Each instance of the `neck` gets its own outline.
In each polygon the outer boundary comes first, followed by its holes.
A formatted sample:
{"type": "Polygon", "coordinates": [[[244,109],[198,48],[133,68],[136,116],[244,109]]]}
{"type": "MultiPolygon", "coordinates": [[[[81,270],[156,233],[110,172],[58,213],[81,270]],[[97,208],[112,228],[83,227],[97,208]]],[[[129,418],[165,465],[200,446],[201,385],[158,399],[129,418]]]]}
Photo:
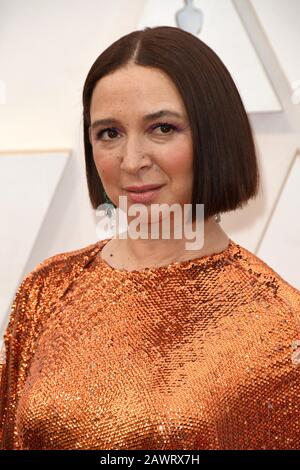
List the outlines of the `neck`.
{"type": "Polygon", "coordinates": [[[203,247],[196,249],[186,249],[186,243],[192,243],[194,239],[189,239],[184,236],[180,239],[171,238],[167,239],[160,238],[156,239],[152,238],[144,239],[140,238],[135,240],[131,238],[127,232],[127,238],[120,240],[120,246],[124,265],[135,267],[157,266],[171,263],[174,261],[183,261],[208,255],[222,251],[228,246],[229,238],[212,216],[205,221],[204,220],[203,247]]]}

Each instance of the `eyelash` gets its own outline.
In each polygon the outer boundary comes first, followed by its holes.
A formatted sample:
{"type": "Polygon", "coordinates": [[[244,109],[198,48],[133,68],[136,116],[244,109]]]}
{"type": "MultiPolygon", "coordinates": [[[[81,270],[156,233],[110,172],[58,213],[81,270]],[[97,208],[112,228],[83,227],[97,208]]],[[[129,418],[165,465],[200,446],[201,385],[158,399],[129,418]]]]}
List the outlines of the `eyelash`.
{"type": "MultiPolygon", "coordinates": [[[[157,128],[158,127],[167,126],[165,127],[170,127],[173,131],[177,131],[178,129],[177,127],[171,124],[164,122],[166,123],[158,123],[151,127],[150,126],[150,130],[153,130],[157,128]]],[[[101,138],[104,132],[109,131],[116,131],[116,129],[114,128],[107,128],[102,130],[96,134],[96,139],[99,140],[103,140],[101,138]]],[[[165,133],[165,135],[169,135],[170,133],[165,133]]],[[[106,139],[109,140],[116,140],[114,139],[106,139]]],[[[173,132],[171,133],[172,135],[173,133],[173,132]]]]}

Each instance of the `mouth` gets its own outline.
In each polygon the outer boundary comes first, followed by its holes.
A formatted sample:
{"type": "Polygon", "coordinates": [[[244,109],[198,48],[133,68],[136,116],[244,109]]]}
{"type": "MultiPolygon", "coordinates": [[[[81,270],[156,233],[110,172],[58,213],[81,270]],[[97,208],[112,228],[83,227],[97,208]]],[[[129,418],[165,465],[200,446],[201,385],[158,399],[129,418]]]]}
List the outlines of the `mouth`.
{"type": "Polygon", "coordinates": [[[162,188],[164,186],[158,186],[158,187],[150,189],[137,191],[135,190],[125,190],[129,197],[133,202],[139,202],[144,203],[151,202],[158,194],[162,188]]]}
{"type": "Polygon", "coordinates": [[[163,185],[157,184],[146,184],[148,185],[134,186],[128,186],[123,188],[126,190],[132,192],[136,192],[141,193],[139,192],[144,192],[156,189],[161,187],[163,185]]]}

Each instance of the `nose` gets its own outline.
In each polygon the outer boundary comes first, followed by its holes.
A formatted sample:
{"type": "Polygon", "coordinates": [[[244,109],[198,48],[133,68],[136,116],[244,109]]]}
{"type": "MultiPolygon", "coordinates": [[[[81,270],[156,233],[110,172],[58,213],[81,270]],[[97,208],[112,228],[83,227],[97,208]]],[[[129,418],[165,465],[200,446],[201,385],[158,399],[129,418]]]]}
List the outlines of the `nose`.
{"type": "Polygon", "coordinates": [[[128,138],[127,142],[124,146],[123,151],[121,157],[121,163],[120,168],[125,171],[129,173],[136,173],[142,168],[151,166],[151,159],[148,152],[146,150],[145,146],[142,145],[138,137],[132,136],[128,138]]]}

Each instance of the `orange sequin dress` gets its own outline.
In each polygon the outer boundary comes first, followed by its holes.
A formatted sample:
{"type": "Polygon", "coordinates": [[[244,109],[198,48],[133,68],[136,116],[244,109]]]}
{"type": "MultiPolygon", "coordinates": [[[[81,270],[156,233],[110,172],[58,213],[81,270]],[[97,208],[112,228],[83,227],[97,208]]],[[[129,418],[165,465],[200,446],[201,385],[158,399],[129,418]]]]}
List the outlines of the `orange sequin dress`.
{"type": "Polygon", "coordinates": [[[254,254],[230,239],[228,247],[221,252],[191,260],[138,271],[116,270],[100,257],[100,251],[109,238],[75,251],[61,253],[46,259],[24,278],[16,294],[5,335],[6,360],[2,363],[0,416],[1,417],[1,449],[137,449],[178,450],[225,449],[300,449],[300,293],[254,254]]]}

